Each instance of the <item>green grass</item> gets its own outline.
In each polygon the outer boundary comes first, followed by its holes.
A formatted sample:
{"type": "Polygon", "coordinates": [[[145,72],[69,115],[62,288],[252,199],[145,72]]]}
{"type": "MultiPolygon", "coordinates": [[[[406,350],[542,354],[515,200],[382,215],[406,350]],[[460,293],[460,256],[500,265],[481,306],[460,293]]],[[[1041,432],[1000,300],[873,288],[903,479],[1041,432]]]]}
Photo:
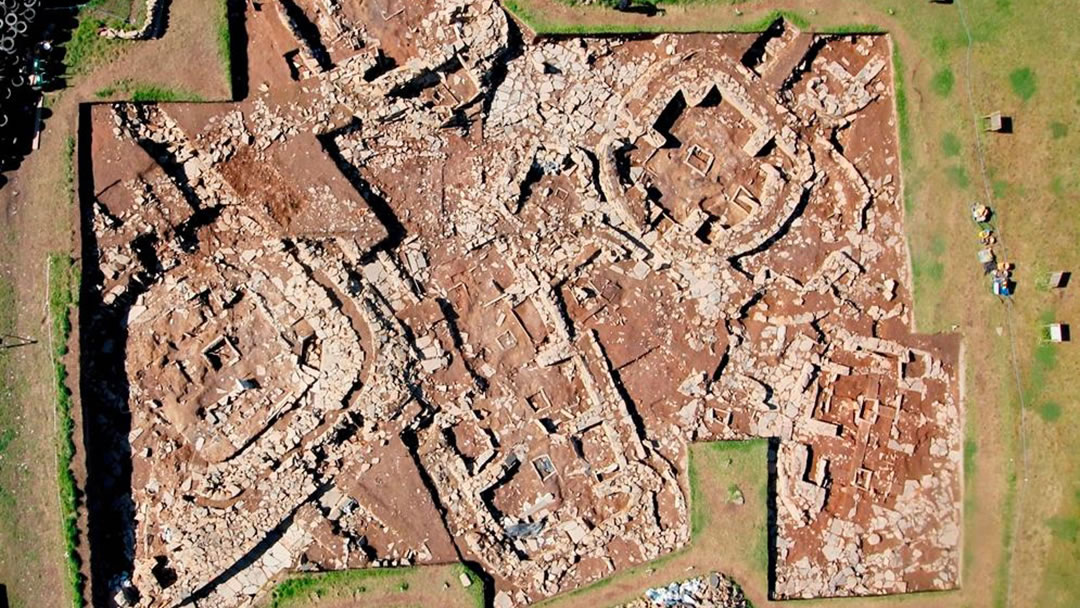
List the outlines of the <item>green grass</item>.
{"type": "MultiPolygon", "coordinates": [[[[1080,490],[1074,490],[1072,500],[1067,500],[1066,505],[1055,514],[1043,522],[1048,529],[1053,540],[1051,551],[1065,553],[1075,560],[1080,553],[1080,490]]],[[[1039,605],[1075,606],[1076,584],[1075,580],[1076,572],[1067,559],[1049,560],[1043,588],[1049,593],[1049,601],[1039,605]]]]}
{"type": "Polygon", "coordinates": [[[705,507],[705,498],[699,482],[701,472],[692,450],[688,458],[688,475],[690,491],[690,531],[691,539],[698,537],[705,528],[709,520],[708,511],[705,507]]]}
{"type": "MultiPolygon", "coordinates": [[[[633,5],[637,6],[646,5],[650,5],[659,7],[670,6],[689,5],[702,2],[702,0],[632,0],[633,5]]],[[[733,6],[752,2],[755,0],[704,0],[712,4],[720,4],[733,6]]],[[[611,8],[618,4],[618,0],[595,0],[595,4],[611,8]]],[[[572,6],[586,4],[580,0],[559,0],[563,3],[572,6]]]]}
{"type": "MultiPolygon", "coordinates": [[[[71,394],[67,386],[68,372],[62,359],[68,353],[68,344],[72,328],[70,314],[77,304],[80,279],[78,268],[68,255],[50,254],[48,258],[48,282],[49,294],[48,305],[52,341],[50,345],[55,365],[54,374],[56,395],[58,488],[61,512],[61,523],[68,582],[74,607],[81,608],[84,604],[83,596],[84,580],[80,571],[81,561],[78,552],[79,537],[77,525],[77,487],[71,467],[75,452],[71,394]]],[[[74,167],[75,139],[69,136],[64,142],[62,184],[63,194],[69,207],[74,201],[74,167]]]]}
{"type": "Polygon", "coordinates": [[[955,165],[944,168],[946,175],[950,183],[954,186],[960,189],[967,189],[970,185],[970,180],[966,168],[960,165],[955,165]]]}
{"type": "MultiPolygon", "coordinates": [[[[405,577],[424,576],[427,569],[435,567],[415,566],[400,568],[379,568],[347,570],[290,576],[275,586],[270,595],[269,608],[286,608],[307,603],[311,598],[348,598],[367,593],[380,582],[384,582],[398,592],[405,593],[411,588],[408,580],[395,580],[405,577]]],[[[484,608],[485,583],[473,570],[462,564],[457,564],[451,570],[453,580],[449,584],[461,586],[457,579],[464,573],[473,584],[461,590],[469,596],[469,603],[477,608],[484,608]]]]}
{"type": "Polygon", "coordinates": [[[931,47],[933,54],[936,58],[941,59],[945,57],[951,49],[952,45],[947,37],[941,34],[935,34],[931,41],[931,47]]]}
{"type": "MultiPolygon", "coordinates": [[[[503,0],[502,5],[510,12],[535,31],[546,34],[566,35],[581,34],[617,34],[658,33],[672,30],[662,25],[645,26],[609,23],[590,25],[561,23],[550,21],[534,13],[518,0],[503,0]]],[[[733,24],[723,31],[736,32],[761,32],[778,19],[782,18],[796,26],[803,29],[810,27],[810,21],[803,16],[792,11],[774,10],[753,21],[733,24]]],[[[880,32],[880,28],[869,25],[843,25],[824,33],[835,33],[880,32]]],[[[690,4],[692,0],[673,2],[666,2],[663,4],[690,4]]],[[[563,0],[565,4],[573,5],[577,3],[563,0]]]]}
{"type": "Polygon", "coordinates": [[[119,94],[125,94],[130,91],[133,83],[133,80],[124,78],[116,81],[111,84],[96,91],[94,94],[98,99],[109,99],[119,94]]]}
{"type": "Polygon", "coordinates": [[[217,26],[217,37],[219,58],[230,90],[230,98],[235,94],[231,89],[233,80],[232,73],[232,63],[231,65],[232,53],[231,30],[229,20],[228,0],[219,0],[219,10],[217,26]]]}
{"type": "Polygon", "coordinates": [[[200,102],[205,101],[199,94],[181,89],[172,89],[167,87],[141,82],[137,82],[130,79],[121,79],[95,92],[95,96],[100,99],[125,99],[135,102],[200,102]]]}
{"type": "MultiPolygon", "coordinates": [[[[692,446],[690,453],[690,472],[688,476],[691,493],[691,538],[688,546],[692,546],[708,527],[718,525],[709,510],[701,488],[703,472],[699,460],[712,465],[707,474],[718,476],[724,475],[725,471],[744,471],[762,467],[766,458],[769,441],[762,439],[739,441],[719,441],[692,446]]],[[[768,540],[766,530],[756,530],[752,545],[748,548],[756,571],[764,577],[767,573],[768,565],[768,540]]],[[[727,483],[727,500],[732,503],[736,497],[744,494],[743,490],[735,483],[727,483]]],[[[762,483],[757,489],[762,504],[768,504],[767,483],[762,483]]]]}
{"type": "MultiPolygon", "coordinates": [[[[898,45],[894,45],[892,54],[893,66],[895,107],[897,114],[898,126],[897,126],[900,148],[901,159],[905,166],[913,165],[912,150],[912,139],[911,122],[909,114],[907,89],[905,85],[904,64],[898,45]]],[[[905,196],[912,196],[916,187],[916,180],[909,178],[905,196]]],[[[905,201],[905,205],[910,206],[910,199],[905,201]]]]}
{"type": "Polygon", "coordinates": [[[1025,67],[1012,71],[1009,75],[1009,82],[1012,89],[1015,94],[1025,101],[1031,99],[1036,92],[1037,88],[1035,74],[1031,68],[1025,67]]]}
{"type": "Polygon", "coordinates": [[[1068,134],[1069,128],[1067,124],[1059,121],[1050,122],[1049,129],[1053,140],[1062,139],[1068,134]]]}
{"type": "Polygon", "coordinates": [[[0,434],[0,456],[5,452],[15,436],[14,429],[6,428],[0,434]]]}
{"type": "Polygon", "coordinates": [[[62,165],[62,179],[63,197],[70,207],[74,205],[75,195],[75,160],[76,142],[74,137],[69,135],[65,138],[64,145],[62,165]]]}
{"type": "Polygon", "coordinates": [[[48,270],[49,294],[48,304],[52,341],[51,347],[55,361],[56,414],[58,423],[57,453],[62,532],[68,573],[67,577],[74,607],[82,608],[84,581],[80,571],[81,559],[78,554],[79,536],[77,525],[77,492],[75,479],[71,467],[75,452],[71,394],[67,386],[68,373],[62,358],[68,353],[68,343],[72,327],[70,317],[71,312],[78,304],[78,291],[81,278],[78,269],[70,257],[60,254],[51,254],[48,259],[48,270]]]}
{"type": "Polygon", "coordinates": [[[962,149],[962,143],[955,133],[951,132],[946,132],[942,138],[941,145],[942,153],[947,157],[958,157],[962,149]]]}
{"type": "Polygon", "coordinates": [[[1062,412],[1062,408],[1057,402],[1049,401],[1039,405],[1039,414],[1042,419],[1047,422],[1054,422],[1061,418],[1062,412]]]}
{"type": "Polygon", "coordinates": [[[1067,187],[1064,178],[1061,176],[1054,176],[1051,181],[1050,186],[1050,190],[1053,195],[1057,197],[1061,197],[1065,195],[1067,191],[1067,187]]]}
{"type": "MultiPolygon", "coordinates": [[[[12,350],[0,349],[0,429],[0,455],[4,454],[19,435],[16,431],[18,411],[17,410],[16,387],[9,368],[12,350]]],[[[15,296],[12,284],[0,275],[0,334],[12,334],[15,330],[15,313],[16,309],[15,296]]],[[[0,479],[0,523],[7,524],[14,521],[14,514],[8,511],[15,506],[12,494],[1,485],[8,482],[8,473],[15,473],[7,469],[5,460],[0,460],[0,473],[4,474],[0,479]]]]}
{"type": "Polygon", "coordinates": [[[942,259],[945,251],[945,242],[941,235],[934,235],[925,247],[912,247],[911,254],[912,263],[913,281],[917,299],[924,290],[936,291],[940,289],[944,279],[945,269],[942,259]]]}
{"type": "Polygon", "coordinates": [[[128,41],[103,38],[98,34],[98,30],[107,25],[116,25],[115,20],[106,20],[103,0],[91,0],[80,8],[77,26],[73,32],[71,38],[65,45],[64,61],[68,75],[80,75],[87,74],[95,68],[115,58],[128,41]]]}
{"type": "Polygon", "coordinates": [[[991,185],[993,196],[997,201],[1007,196],[1013,189],[1012,185],[1007,181],[1003,179],[995,179],[997,180],[992,180],[991,185]]]}
{"type": "Polygon", "coordinates": [[[949,67],[945,67],[934,74],[931,82],[931,86],[935,93],[942,97],[948,97],[953,89],[955,82],[955,77],[952,71],[949,67]]]}
{"type": "Polygon", "coordinates": [[[1008,604],[1008,595],[1006,591],[1009,584],[1010,570],[1014,541],[1013,533],[1014,525],[1014,514],[1016,506],[1017,492],[1017,478],[1015,464],[1010,463],[1007,468],[1006,479],[1006,491],[1001,507],[1003,526],[1002,533],[1003,559],[999,562],[994,580],[993,599],[993,608],[1006,608],[1008,604]]]}
{"type": "Polygon", "coordinates": [[[976,463],[976,456],[978,451],[977,444],[973,438],[966,438],[964,444],[964,467],[965,475],[969,476],[974,474],[976,463]]]}
{"type": "Polygon", "coordinates": [[[942,283],[944,275],[944,264],[937,257],[931,256],[917,255],[913,253],[913,273],[917,286],[921,280],[937,285],[942,283]]]}
{"type": "Polygon", "coordinates": [[[201,96],[193,92],[177,89],[172,89],[154,85],[140,84],[132,87],[130,101],[137,102],[200,102],[204,100],[201,96]]]}
{"type": "MultiPolygon", "coordinates": [[[[13,351],[0,349],[0,488],[0,528],[3,532],[3,537],[14,541],[20,537],[17,520],[18,501],[12,491],[20,481],[19,468],[7,466],[16,455],[17,445],[13,445],[21,434],[17,432],[19,411],[18,396],[21,388],[10,368],[10,359],[13,351]]],[[[9,334],[15,331],[15,295],[11,283],[0,276],[0,334],[9,334]]]]}
{"type": "Polygon", "coordinates": [[[1076,542],[1080,533],[1080,519],[1073,517],[1067,517],[1055,516],[1048,519],[1046,523],[1052,534],[1055,538],[1072,543],[1076,542]]]}

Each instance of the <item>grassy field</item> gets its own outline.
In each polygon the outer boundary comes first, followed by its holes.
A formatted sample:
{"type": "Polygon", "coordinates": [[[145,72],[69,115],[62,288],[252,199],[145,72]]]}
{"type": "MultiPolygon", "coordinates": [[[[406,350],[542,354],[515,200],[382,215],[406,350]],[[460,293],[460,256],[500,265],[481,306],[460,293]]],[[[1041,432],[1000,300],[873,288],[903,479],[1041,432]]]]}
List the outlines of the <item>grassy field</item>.
{"type": "Polygon", "coordinates": [[[381,568],[339,571],[313,574],[297,574],[287,578],[275,586],[265,604],[265,608],[295,608],[363,606],[395,607],[416,606],[438,606],[442,608],[484,608],[485,590],[483,581],[465,565],[446,565],[399,568],[381,568]],[[470,587],[464,587],[459,579],[464,574],[471,582],[470,587]]]}
{"type": "MultiPolygon", "coordinates": [[[[663,2],[665,15],[651,18],[553,0],[504,0],[504,4],[533,29],[543,33],[666,31],[748,31],[783,13],[797,26],[823,32],[882,29],[892,34],[897,51],[900,121],[908,233],[916,295],[916,318],[920,331],[961,331],[965,337],[966,385],[964,590],[949,596],[948,606],[1080,606],[1080,587],[1072,579],[1080,566],[1080,456],[1071,448],[1080,438],[1080,420],[1070,414],[1078,405],[1068,383],[1080,366],[1080,355],[1068,345],[1047,345],[1040,340],[1046,321],[1079,319],[1075,285],[1061,294],[1042,288],[1047,270],[1076,270],[1080,256],[1075,244],[1080,236],[1080,140],[1074,127],[1080,114],[1080,79],[1072,62],[1080,50],[1061,5],[1047,0],[960,0],[948,5],[880,0],[851,2],[754,0],[733,5],[729,1],[663,2]],[[979,246],[966,209],[974,199],[991,204],[1002,245],[997,252],[1017,266],[1018,294],[1008,306],[993,297],[973,258],[979,246]],[[1014,132],[1005,136],[981,132],[978,118],[996,109],[1014,118],[1014,132]]],[[[936,605],[943,600],[917,597],[884,601],[936,605]]]]}
{"type": "MultiPolygon", "coordinates": [[[[23,465],[26,443],[21,434],[19,397],[23,390],[23,383],[15,372],[12,360],[17,355],[18,348],[29,348],[25,347],[0,348],[0,543],[8,546],[29,540],[19,524],[23,514],[19,512],[20,502],[19,489],[25,480],[26,471],[23,465]]],[[[16,325],[16,305],[14,289],[10,281],[0,278],[0,334],[6,343],[15,343],[16,325]]],[[[9,567],[0,558],[0,572],[11,571],[9,567]]],[[[32,559],[37,557],[31,550],[32,559]]]]}

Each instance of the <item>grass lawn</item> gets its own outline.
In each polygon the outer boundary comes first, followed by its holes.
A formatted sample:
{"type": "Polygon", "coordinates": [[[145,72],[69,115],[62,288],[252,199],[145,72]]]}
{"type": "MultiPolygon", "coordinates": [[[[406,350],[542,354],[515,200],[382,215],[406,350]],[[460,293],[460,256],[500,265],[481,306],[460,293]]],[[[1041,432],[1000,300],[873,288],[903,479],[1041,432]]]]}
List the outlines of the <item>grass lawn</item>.
{"type": "MultiPolygon", "coordinates": [[[[664,16],[627,15],[599,7],[572,6],[568,0],[504,0],[504,4],[537,32],[560,33],[659,31],[748,31],[779,14],[794,16],[791,23],[820,32],[885,29],[893,36],[902,90],[898,90],[907,230],[913,265],[916,318],[920,331],[959,331],[964,334],[965,362],[965,551],[962,590],[949,596],[949,606],[1080,606],[1080,587],[1073,579],[1080,563],[1080,457],[1073,448],[1080,440],[1080,417],[1072,415],[1079,405],[1069,384],[1080,366],[1080,354],[1068,345],[1048,346],[1039,341],[1046,318],[1076,322],[1080,317],[1075,285],[1063,294],[1036,288],[1047,271],[1080,268],[1080,207],[1080,138],[1072,127],[1080,117],[1080,78],[1073,63],[1080,54],[1080,39],[1072,35],[1070,12],[1051,0],[957,0],[951,4],[886,0],[779,0],[659,2],[666,10],[664,16]],[[966,210],[974,199],[991,204],[1002,245],[997,251],[1017,266],[1018,293],[1008,308],[995,299],[975,263],[978,242],[966,210]],[[1015,119],[1012,135],[983,134],[974,120],[997,109],[1015,119]]],[[[882,601],[935,606],[944,600],[915,596],[882,601]]]]}
{"type": "Polygon", "coordinates": [[[382,607],[435,606],[442,608],[483,608],[485,591],[483,581],[464,565],[454,564],[441,566],[422,566],[403,568],[378,568],[340,571],[312,574],[297,574],[288,577],[274,587],[267,601],[263,604],[265,608],[331,608],[361,605],[382,607]],[[464,574],[472,582],[468,588],[464,587],[459,579],[464,574]]]}

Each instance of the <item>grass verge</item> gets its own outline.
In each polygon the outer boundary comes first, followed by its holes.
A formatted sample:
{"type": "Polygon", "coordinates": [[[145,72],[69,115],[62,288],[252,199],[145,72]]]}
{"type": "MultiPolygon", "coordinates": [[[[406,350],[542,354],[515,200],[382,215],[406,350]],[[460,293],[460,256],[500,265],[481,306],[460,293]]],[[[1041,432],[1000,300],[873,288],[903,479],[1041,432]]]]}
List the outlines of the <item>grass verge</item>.
{"type": "Polygon", "coordinates": [[[219,13],[217,19],[217,38],[219,59],[221,63],[224,74],[229,85],[230,97],[234,96],[232,89],[233,78],[231,61],[232,55],[232,50],[231,31],[229,19],[229,0],[219,0],[219,13]]]}
{"type": "Polygon", "coordinates": [[[74,137],[69,135],[65,138],[63,155],[62,176],[62,186],[64,190],[64,195],[69,206],[74,205],[75,187],[75,179],[74,158],[76,142],[74,137]]]}
{"type": "MultiPolygon", "coordinates": [[[[561,22],[547,19],[530,9],[527,0],[502,0],[502,5],[516,17],[534,31],[540,34],[551,35],[584,35],[664,33],[683,30],[688,31],[700,31],[697,26],[689,28],[673,28],[669,25],[661,24],[651,26],[611,23],[582,24],[561,22]]],[[[842,35],[853,34],[885,33],[885,29],[875,25],[862,23],[838,24],[813,29],[809,18],[795,11],[775,9],[751,21],[743,22],[737,21],[720,28],[708,28],[709,32],[752,33],[764,31],[778,19],[782,19],[801,29],[812,29],[817,33],[842,35]]],[[[675,0],[666,2],[658,0],[650,3],[660,5],[688,5],[697,3],[703,0],[675,0]]],[[[566,5],[573,6],[580,4],[571,0],[556,0],[566,5]]],[[[742,0],[734,3],[740,4],[751,0],[742,0]]],[[[602,6],[610,5],[602,2],[602,6]]]]}
{"type": "MultiPolygon", "coordinates": [[[[418,584],[419,579],[427,579],[437,566],[414,566],[399,568],[376,568],[347,570],[295,575],[291,576],[275,586],[270,595],[269,608],[289,608],[299,606],[306,606],[323,599],[350,599],[370,595],[373,601],[379,601],[376,596],[382,593],[407,593],[412,584],[418,584]]],[[[460,589],[467,597],[467,605],[477,608],[484,608],[485,589],[484,582],[474,571],[464,564],[456,564],[449,568],[448,575],[454,579],[448,582],[452,587],[457,584],[463,574],[471,581],[471,586],[460,589]]]]}
{"type": "Polygon", "coordinates": [[[181,89],[175,89],[148,83],[134,81],[130,79],[121,79],[95,92],[95,96],[99,99],[126,99],[133,102],[200,102],[205,101],[203,97],[196,93],[181,89]]]}
{"type": "Polygon", "coordinates": [[[71,467],[75,452],[71,394],[67,386],[67,369],[62,360],[68,351],[68,343],[72,329],[70,313],[77,304],[77,297],[80,278],[78,269],[71,258],[64,254],[51,254],[48,259],[49,315],[51,326],[51,347],[55,371],[55,379],[57,400],[56,407],[58,442],[57,451],[61,521],[68,578],[73,604],[76,608],[84,606],[83,596],[84,582],[81,572],[81,560],[77,551],[79,539],[77,524],[77,494],[75,478],[71,467]]]}

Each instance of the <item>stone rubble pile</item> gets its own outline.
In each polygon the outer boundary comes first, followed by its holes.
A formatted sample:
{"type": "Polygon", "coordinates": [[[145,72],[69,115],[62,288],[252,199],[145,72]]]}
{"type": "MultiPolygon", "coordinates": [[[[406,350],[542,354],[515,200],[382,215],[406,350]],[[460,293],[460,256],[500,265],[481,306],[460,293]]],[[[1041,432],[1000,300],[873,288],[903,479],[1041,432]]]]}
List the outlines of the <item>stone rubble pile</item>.
{"type": "Polygon", "coordinates": [[[687,608],[691,607],[708,608],[747,608],[751,606],[736,583],[727,576],[714,572],[708,575],[673,583],[667,586],[648,589],[643,597],[617,608],[687,608]]]}

